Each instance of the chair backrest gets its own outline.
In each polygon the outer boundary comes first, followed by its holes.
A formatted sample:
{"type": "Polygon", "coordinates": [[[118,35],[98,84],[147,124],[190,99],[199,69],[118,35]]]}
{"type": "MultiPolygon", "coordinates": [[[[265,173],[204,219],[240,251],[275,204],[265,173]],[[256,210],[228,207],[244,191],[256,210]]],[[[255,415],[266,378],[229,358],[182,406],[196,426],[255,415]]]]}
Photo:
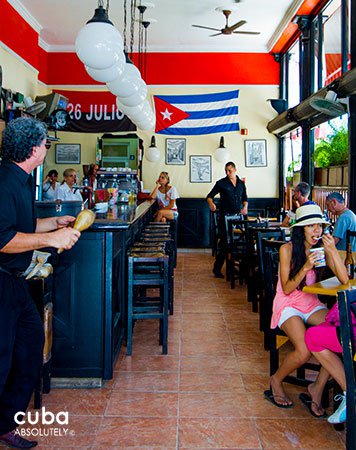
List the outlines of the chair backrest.
{"type": "Polygon", "coordinates": [[[275,296],[278,280],[279,258],[279,249],[286,242],[282,241],[262,239],[262,250],[264,261],[264,290],[265,312],[266,316],[264,322],[264,323],[268,324],[268,329],[271,320],[272,312],[273,301],[275,296]]]}
{"type": "Polygon", "coordinates": [[[247,242],[248,238],[248,230],[251,228],[267,228],[268,224],[267,222],[257,222],[245,220],[241,220],[241,215],[234,215],[230,216],[225,216],[225,220],[227,237],[227,241],[230,246],[235,245],[242,245],[246,247],[247,242]]]}
{"type": "Polygon", "coordinates": [[[346,379],[346,391],[347,407],[346,414],[347,418],[346,425],[346,448],[348,449],[355,448],[356,440],[355,430],[356,428],[356,410],[355,397],[356,393],[355,374],[356,366],[354,358],[355,356],[355,340],[351,313],[353,313],[356,317],[356,289],[338,292],[338,304],[340,319],[340,330],[343,353],[343,357],[346,379]]]}
{"type": "Polygon", "coordinates": [[[225,217],[225,226],[227,238],[227,241],[229,245],[232,243],[234,230],[239,230],[241,235],[240,238],[242,238],[246,231],[247,227],[247,220],[242,220],[241,218],[241,214],[236,215],[226,216],[225,217]]]}
{"type": "MultiPolygon", "coordinates": [[[[259,267],[260,274],[263,280],[264,272],[264,258],[263,254],[264,254],[262,247],[262,240],[281,241],[285,242],[286,240],[285,229],[277,228],[273,230],[267,229],[262,229],[257,232],[256,237],[256,245],[259,267]]],[[[277,245],[278,249],[280,246],[278,243],[277,245]]],[[[271,247],[265,246],[266,249],[271,247]]]]}
{"type": "Polygon", "coordinates": [[[248,216],[253,217],[266,217],[266,210],[263,208],[258,209],[256,208],[249,208],[248,211],[248,216]]]}

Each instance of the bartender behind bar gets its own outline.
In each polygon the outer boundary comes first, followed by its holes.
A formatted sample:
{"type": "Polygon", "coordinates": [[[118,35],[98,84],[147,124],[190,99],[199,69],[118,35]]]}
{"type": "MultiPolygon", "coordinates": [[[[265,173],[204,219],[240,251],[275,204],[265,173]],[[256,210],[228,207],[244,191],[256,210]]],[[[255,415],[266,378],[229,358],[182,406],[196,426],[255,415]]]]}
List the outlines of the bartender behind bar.
{"type": "Polygon", "coordinates": [[[79,240],[80,232],[66,225],[75,220],[72,216],[55,217],[35,220],[34,211],[34,182],[31,172],[43,163],[46,153],[46,126],[41,122],[31,117],[21,117],[10,122],[3,133],[2,144],[2,162],[0,168],[0,442],[14,448],[28,448],[36,446],[38,442],[25,439],[15,432],[17,424],[13,418],[17,412],[26,412],[35,385],[39,378],[42,364],[42,355],[44,340],[43,326],[38,312],[29,292],[23,273],[30,264],[33,250],[48,247],[69,249],[79,240]]]}

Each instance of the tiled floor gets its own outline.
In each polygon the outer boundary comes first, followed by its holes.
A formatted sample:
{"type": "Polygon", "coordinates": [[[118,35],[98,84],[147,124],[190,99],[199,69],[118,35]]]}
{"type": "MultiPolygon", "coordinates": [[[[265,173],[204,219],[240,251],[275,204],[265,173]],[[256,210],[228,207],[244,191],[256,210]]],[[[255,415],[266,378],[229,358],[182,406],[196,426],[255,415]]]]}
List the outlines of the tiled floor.
{"type": "Polygon", "coordinates": [[[46,409],[54,413],[65,410],[69,412],[69,428],[74,435],[41,437],[39,448],[112,449],[287,449],[344,449],[344,433],[335,431],[325,420],[313,418],[298,401],[298,394],[303,389],[287,385],[287,389],[296,405],[290,409],[279,409],[263,398],[263,390],[268,387],[268,352],[263,350],[262,335],[258,330],[258,315],[251,312],[251,306],[247,304],[245,287],[241,287],[231,290],[226,280],[214,279],[211,272],[212,258],[208,253],[179,253],[175,282],[175,312],[169,323],[169,355],[163,356],[157,342],[158,328],[156,321],[140,321],[135,326],[132,358],[121,354],[115,368],[115,377],[101,389],[83,390],[66,390],[54,389],[43,398],[46,409]]]}

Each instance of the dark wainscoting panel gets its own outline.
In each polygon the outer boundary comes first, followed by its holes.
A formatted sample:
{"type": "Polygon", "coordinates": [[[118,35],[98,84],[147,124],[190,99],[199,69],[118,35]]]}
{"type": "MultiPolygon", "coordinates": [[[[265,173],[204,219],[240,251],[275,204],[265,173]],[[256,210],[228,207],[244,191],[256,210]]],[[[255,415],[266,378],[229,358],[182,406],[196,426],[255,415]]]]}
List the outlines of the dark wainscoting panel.
{"type": "Polygon", "coordinates": [[[178,247],[189,248],[206,248],[210,246],[210,210],[206,201],[205,198],[179,198],[176,203],[179,211],[178,224],[178,247]]]}
{"type": "MultiPolygon", "coordinates": [[[[210,239],[210,211],[205,198],[180,198],[176,200],[179,213],[178,222],[178,247],[185,248],[208,248],[211,246],[210,239]]],[[[256,216],[259,212],[262,216],[267,210],[270,218],[277,216],[279,209],[279,202],[278,198],[249,198],[249,211],[251,216],[256,216]]],[[[218,206],[219,199],[214,200],[218,206]]]]}

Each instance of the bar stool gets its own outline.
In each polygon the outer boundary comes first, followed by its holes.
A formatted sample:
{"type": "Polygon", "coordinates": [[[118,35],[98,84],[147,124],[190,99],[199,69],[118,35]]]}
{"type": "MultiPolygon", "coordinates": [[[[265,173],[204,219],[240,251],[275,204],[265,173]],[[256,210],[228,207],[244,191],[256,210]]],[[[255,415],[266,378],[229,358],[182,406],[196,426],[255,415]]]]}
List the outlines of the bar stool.
{"type": "Polygon", "coordinates": [[[174,268],[176,267],[177,257],[177,251],[178,229],[178,223],[177,219],[173,219],[163,223],[161,222],[149,222],[148,227],[147,225],[145,229],[149,228],[152,229],[168,229],[173,240],[174,244],[174,268]]]}
{"type": "Polygon", "coordinates": [[[169,281],[168,277],[169,257],[161,252],[143,252],[131,251],[128,255],[128,290],[127,345],[127,355],[132,355],[132,343],[133,321],[139,319],[160,319],[160,326],[159,341],[162,346],[162,353],[167,355],[168,347],[168,308],[169,296],[168,289],[169,281]],[[141,286],[148,288],[159,288],[160,294],[158,297],[146,297],[146,289],[144,289],[144,296],[140,291],[141,286]]]}
{"type": "Polygon", "coordinates": [[[174,311],[174,278],[175,258],[176,254],[175,253],[174,241],[170,236],[166,236],[148,235],[144,233],[143,240],[143,244],[155,245],[164,244],[166,253],[169,257],[169,308],[170,315],[173,315],[174,311]]]}

